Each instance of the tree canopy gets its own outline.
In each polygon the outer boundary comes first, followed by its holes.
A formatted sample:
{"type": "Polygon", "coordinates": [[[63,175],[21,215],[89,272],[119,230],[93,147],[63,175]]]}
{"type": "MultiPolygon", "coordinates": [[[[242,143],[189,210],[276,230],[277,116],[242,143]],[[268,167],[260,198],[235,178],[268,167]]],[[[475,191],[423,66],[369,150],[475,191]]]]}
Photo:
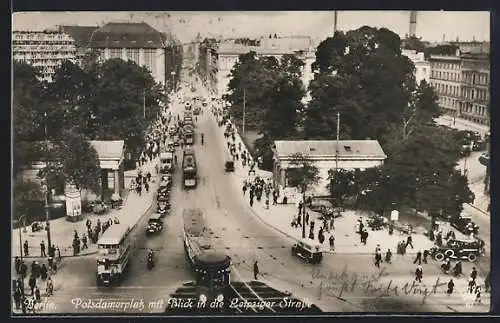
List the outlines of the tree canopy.
{"type": "Polygon", "coordinates": [[[347,196],[360,196],[373,211],[382,212],[394,203],[400,206],[407,206],[433,212],[438,210],[455,214],[461,210],[461,204],[470,200],[470,193],[465,177],[454,170],[459,156],[459,146],[448,130],[436,126],[433,120],[441,114],[434,90],[424,81],[419,84],[415,82],[413,63],[401,53],[401,41],[396,34],[384,28],[378,29],[365,26],[356,30],[336,33],[319,44],[313,69],[316,75],[310,85],[312,99],[305,111],[304,136],[309,139],[334,139],[337,118],[335,114],[340,113],[340,139],[377,139],[388,156],[383,166],[365,171],[330,171],[328,187],[332,196],[341,203],[347,196]]]}

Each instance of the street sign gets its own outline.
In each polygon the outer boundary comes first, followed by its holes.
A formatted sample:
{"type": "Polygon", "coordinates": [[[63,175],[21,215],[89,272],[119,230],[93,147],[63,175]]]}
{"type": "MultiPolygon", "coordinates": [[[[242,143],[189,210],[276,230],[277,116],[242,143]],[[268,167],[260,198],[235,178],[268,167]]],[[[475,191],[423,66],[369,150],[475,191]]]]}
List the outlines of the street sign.
{"type": "Polygon", "coordinates": [[[391,221],[398,221],[399,217],[399,211],[397,210],[392,210],[391,213],[391,221]]]}

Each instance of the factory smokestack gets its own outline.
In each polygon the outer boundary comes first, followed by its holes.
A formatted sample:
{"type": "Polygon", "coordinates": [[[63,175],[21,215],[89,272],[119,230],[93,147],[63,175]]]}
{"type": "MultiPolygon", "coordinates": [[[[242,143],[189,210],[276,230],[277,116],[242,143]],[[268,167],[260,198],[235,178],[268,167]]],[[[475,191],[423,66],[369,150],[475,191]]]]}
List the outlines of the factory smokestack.
{"type": "Polygon", "coordinates": [[[411,37],[416,37],[417,16],[417,11],[411,11],[410,14],[410,18],[409,35],[411,37]]]}
{"type": "Polygon", "coordinates": [[[333,34],[334,36],[337,30],[337,26],[338,14],[336,10],[334,12],[334,23],[333,30],[333,34]]]}

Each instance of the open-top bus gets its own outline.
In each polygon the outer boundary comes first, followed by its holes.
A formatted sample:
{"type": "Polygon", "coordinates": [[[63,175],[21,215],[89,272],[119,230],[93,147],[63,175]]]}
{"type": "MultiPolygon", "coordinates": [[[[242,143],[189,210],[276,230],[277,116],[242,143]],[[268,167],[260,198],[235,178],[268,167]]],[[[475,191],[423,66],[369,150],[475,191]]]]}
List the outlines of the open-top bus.
{"type": "Polygon", "coordinates": [[[221,302],[227,301],[230,283],[230,276],[231,258],[223,252],[218,252],[211,243],[211,239],[206,227],[202,210],[200,209],[183,209],[183,220],[184,224],[183,237],[186,256],[196,275],[196,293],[199,301],[209,304],[214,301],[221,302]]]}
{"type": "Polygon", "coordinates": [[[123,278],[127,271],[129,264],[129,259],[132,245],[131,232],[130,226],[123,224],[113,224],[106,230],[98,241],[97,271],[96,276],[96,282],[98,286],[103,285],[110,285],[118,282],[123,278]]]}

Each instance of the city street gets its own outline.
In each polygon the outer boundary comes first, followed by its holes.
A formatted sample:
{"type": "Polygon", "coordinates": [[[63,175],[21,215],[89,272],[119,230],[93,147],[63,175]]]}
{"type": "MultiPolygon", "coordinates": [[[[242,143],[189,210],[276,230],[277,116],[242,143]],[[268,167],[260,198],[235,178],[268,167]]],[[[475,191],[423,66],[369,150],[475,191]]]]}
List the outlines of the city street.
{"type": "MultiPolygon", "coordinates": [[[[464,285],[457,280],[455,294],[449,297],[443,294],[444,277],[440,273],[439,264],[432,262],[424,266],[424,284],[413,284],[415,266],[409,257],[395,257],[393,263],[378,269],[373,264],[373,255],[369,253],[324,254],[324,261],[318,265],[308,264],[290,254],[290,248],[294,241],[265,225],[248,205],[241,193],[241,182],[235,175],[224,171],[224,154],[225,144],[217,132],[219,131],[208,110],[198,117],[195,148],[199,174],[199,184],[195,190],[184,191],[181,187],[181,171],[179,165],[175,168],[171,195],[172,205],[171,213],[164,219],[165,227],[162,233],[153,237],[144,237],[146,215],[140,220],[134,233],[135,245],[130,271],[124,281],[118,287],[96,287],[95,279],[96,265],[95,256],[84,256],[68,260],[64,267],[54,278],[56,288],[54,296],[48,298],[51,305],[42,312],[49,313],[158,313],[164,311],[166,298],[179,286],[193,278],[184,255],[182,236],[182,209],[187,208],[202,208],[211,232],[212,244],[232,257],[232,281],[253,281],[253,263],[258,260],[261,275],[258,279],[280,290],[290,292],[295,296],[315,304],[325,311],[341,312],[346,311],[437,311],[441,312],[467,311],[468,297],[463,295],[464,285]],[[89,300],[98,301],[103,300],[116,302],[114,308],[89,308],[85,305],[89,300]],[[146,257],[148,248],[154,249],[157,259],[157,266],[151,270],[146,269],[146,257]],[[201,146],[199,140],[201,132],[205,138],[205,145],[201,146]]],[[[472,306],[472,311],[488,311],[488,303],[485,299],[483,304],[472,306]]],[[[177,112],[183,109],[180,103],[175,103],[172,110],[177,112]]],[[[181,148],[176,150],[178,160],[182,160],[181,148]]]]}

